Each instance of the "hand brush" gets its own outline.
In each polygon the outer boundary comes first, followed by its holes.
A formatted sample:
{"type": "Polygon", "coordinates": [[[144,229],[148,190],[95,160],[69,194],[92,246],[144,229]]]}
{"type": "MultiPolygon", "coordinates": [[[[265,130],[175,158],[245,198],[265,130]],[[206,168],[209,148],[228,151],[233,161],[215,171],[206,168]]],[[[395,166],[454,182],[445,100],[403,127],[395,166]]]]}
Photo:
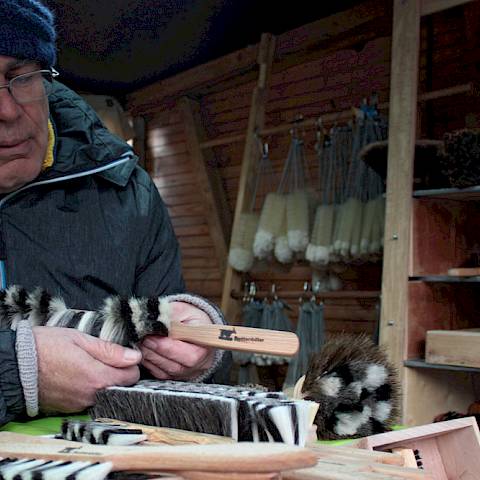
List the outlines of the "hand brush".
{"type": "Polygon", "coordinates": [[[277,331],[247,327],[212,324],[207,325],[187,324],[171,321],[170,306],[168,300],[157,297],[141,298],[132,298],[108,297],[102,309],[98,311],[87,311],[68,309],[61,298],[52,298],[45,290],[38,289],[30,294],[20,287],[14,286],[0,292],[0,327],[15,329],[19,319],[29,319],[33,325],[40,325],[73,328],[108,341],[124,345],[132,345],[137,343],[144,337],[151,334],[166,336],[198,345],[213,347],[220,349],[264,353],[273,355],[292,356],[296,354],[299,346],[298,336],[291,332],[277,331]]]}
{"type": "Polygon", "coordinates": [[[253,474],[282,471],[313,466],[316,462],[316,455],[307,449],[281,444],[263,444],[261,448],[256,444],[246,442],[239,444],[173,446],[153,445],[120,447],[116,446],[85,444],[63,440],[35,437],[7,432],[0,432],[0,456],[9,457],[69,461],[112,462],[112,471],[146,471],[177,472],[181,475],[185,472],[211,472],[212,476],[202,478],[236,478],[238,473],[253,474]],[[222,473],[223,477],[214,477],[215,473],[222,473]]]}
{"type": "Polygon", "coordinates": [[[281,392],[267,392],[246,387],[169,381],[142,380],[136,385],[129,387],[110,387],[97,393],[96,401],[90,412],[93,418],[104,417],[147,425],[172,428],[229,437],[239,441],[281,442],[293,445],[305,445],[318,407],[317,403],[303,400],[291,401],[281,392]]]}

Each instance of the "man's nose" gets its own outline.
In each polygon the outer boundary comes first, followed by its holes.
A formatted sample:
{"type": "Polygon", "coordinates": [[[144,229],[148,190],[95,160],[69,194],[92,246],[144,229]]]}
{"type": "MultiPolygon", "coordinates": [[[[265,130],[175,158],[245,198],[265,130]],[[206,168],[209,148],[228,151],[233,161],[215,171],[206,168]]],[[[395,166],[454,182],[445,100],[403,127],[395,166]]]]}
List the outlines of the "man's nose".
{"type": "Polygon", "coordinates": [[[21,108],[19,104],[15,100],[7,88],[2,88],[0,91],[0,121],[11,121],[15,120],[19,117],[21,112],[21,108]]]}

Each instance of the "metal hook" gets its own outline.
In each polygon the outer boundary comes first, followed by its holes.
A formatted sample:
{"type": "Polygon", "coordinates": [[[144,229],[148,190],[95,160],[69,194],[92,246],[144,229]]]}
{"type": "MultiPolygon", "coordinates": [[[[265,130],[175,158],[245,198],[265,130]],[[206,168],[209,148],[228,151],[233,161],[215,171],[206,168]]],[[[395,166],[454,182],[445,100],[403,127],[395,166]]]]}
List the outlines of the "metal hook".
{"type": "Polygon", "coordinates": [[[276,284],[274,283],[272,283],[271,288],[271,293],[274,301],[278,300],[278,297],[276,293],[276,284]]]}

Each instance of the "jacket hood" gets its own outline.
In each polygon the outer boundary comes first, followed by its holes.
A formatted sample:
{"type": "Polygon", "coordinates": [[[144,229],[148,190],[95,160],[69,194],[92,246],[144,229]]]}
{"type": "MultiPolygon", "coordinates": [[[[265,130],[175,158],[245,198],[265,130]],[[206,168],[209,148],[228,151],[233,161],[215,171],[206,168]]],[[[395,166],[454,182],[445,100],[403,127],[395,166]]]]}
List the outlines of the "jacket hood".
{"type": "Polygon", "coordinates": [[[99,169],[96,174],[120,186],[126,185],[138,160],[131,148],[127,143],[107,130],[94,110],[77,94],[59,82],[54,81],[54,88],[49,97],[50,117],[55,130],[55,136],[54,163],[52,167],[43,172],[37,180],[48,180],[65,176],[79,174],[99,169]],[[123,158],[129,160],[110,168],[107,166],[123,158]]]}

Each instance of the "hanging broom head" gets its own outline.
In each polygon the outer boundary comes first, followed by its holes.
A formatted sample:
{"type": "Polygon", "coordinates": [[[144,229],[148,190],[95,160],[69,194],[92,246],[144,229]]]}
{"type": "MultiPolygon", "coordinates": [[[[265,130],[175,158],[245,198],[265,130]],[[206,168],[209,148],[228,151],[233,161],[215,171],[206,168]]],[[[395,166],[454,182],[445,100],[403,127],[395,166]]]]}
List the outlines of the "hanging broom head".
{"type": "Polygon", "coordinates": [[[396,371],[388,362],[386,356],[376,344],[366,335],[336,334],[328,339],[321,350],[310,359],[302,389],[303,398],[315,401],[320,405],[315,421],[319,438],[328,439],[337,439],[371,435],[390,430],[398,415],[399,391],[396,371]]]}

